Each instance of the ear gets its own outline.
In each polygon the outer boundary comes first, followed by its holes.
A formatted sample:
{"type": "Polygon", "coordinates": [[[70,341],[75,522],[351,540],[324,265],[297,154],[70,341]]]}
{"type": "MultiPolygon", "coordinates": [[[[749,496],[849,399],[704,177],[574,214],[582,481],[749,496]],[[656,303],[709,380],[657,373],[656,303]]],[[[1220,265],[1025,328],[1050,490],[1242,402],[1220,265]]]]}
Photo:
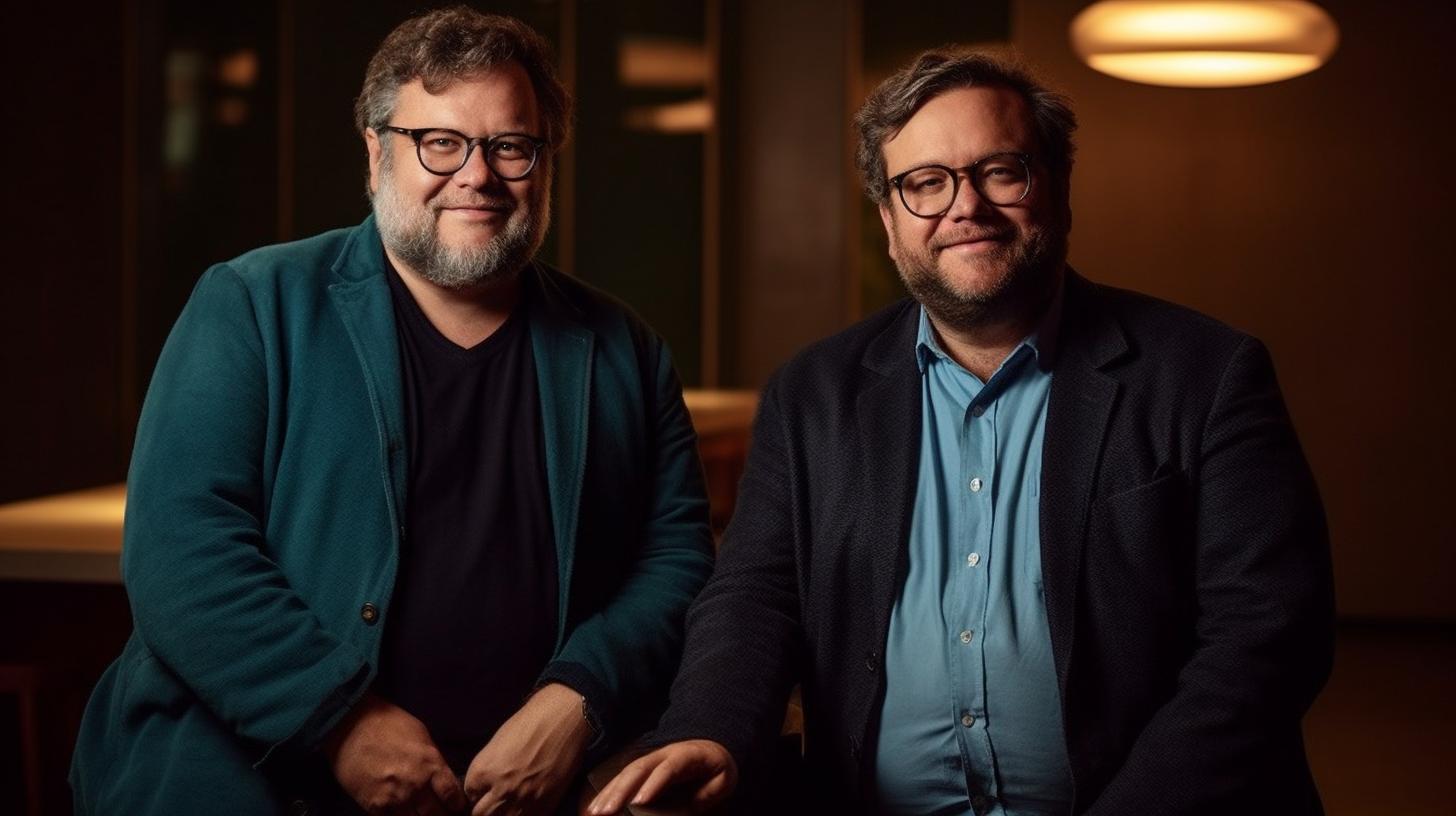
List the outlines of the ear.
{"type": "Polygon", "coordinates": [[[372,193],[378,193],[378,188],[380,159],[382,146],[377,133],[371,128],[366,128],[364,135],[369,165],[369,186],[372,193]]]}
{"type": "Polygon", "coordinates": [[[890,199],[879,204],[877,209],[886,233],[889,255],[892,260],[898,262],[896,255],[896,243],[895,239],[896,229],[894,221],[894,215],[890,205],[890,199]]]}

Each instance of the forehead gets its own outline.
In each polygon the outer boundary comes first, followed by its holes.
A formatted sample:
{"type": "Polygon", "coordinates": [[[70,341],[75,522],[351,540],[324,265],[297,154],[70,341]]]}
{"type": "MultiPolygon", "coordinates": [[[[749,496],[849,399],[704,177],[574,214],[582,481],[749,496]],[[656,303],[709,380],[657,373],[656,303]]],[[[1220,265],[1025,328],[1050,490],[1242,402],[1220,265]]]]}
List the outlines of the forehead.
{"type": "Polygon", "coordinates": [[[400,87],[391,124],[407,127],[437,127],[455,129],[470,135],[485,135],[509,131],[537,134],[539,130],[539,111],[534,91],[528,75],[519,63],[511,61],[491,69],[462,77],[431,94],[418,77],[400,87]]]}
{"type": "Polygon", "coordinates": [[[992,86],[977,86],[951,90],[930,98],[883,147],[888,175],[892,176],[908,168],[929,163],[963,166],[994,152],[1034,152],[1035,137],[1026,103],[1018,93],[1008,88],[992,86]]]}

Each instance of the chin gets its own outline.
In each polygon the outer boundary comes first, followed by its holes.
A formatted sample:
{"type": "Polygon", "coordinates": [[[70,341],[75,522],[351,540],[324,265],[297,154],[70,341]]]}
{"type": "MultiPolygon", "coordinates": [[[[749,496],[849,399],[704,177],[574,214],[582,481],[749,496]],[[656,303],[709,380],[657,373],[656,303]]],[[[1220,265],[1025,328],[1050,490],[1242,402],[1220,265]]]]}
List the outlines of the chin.
{"type": "Polygon", "coordinates": [[[940,276],[949,290],[966,299],[980,299],[1005,288],[1011,273],[1004,264],[994,262],[986,263],[956,263],[950,268],[940,267],[940,276]]]}

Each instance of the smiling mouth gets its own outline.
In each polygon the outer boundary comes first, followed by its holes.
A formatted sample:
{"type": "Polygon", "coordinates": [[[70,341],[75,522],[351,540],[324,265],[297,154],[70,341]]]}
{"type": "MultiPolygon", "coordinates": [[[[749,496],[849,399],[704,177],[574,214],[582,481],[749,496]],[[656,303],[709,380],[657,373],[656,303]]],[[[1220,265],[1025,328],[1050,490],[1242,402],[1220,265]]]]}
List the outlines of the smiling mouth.
{"type": "Polygon", "coordinates": [[[441,207],[439,211],[452,213],[458,218],[470,222],[490,222],[509,217],[512,212],[512,208],[498,205],[486,205],[480,206],[467,205],[463,206],[451,206],[441,207]]]}
{"type": "Polygon", "coordinates": [[[935,248],[936,252],[954,248],[969,249],[984,249],[1007,241],[1010,236],[998,234],[985,235],[964,237],[940,243],[935,248]]]}

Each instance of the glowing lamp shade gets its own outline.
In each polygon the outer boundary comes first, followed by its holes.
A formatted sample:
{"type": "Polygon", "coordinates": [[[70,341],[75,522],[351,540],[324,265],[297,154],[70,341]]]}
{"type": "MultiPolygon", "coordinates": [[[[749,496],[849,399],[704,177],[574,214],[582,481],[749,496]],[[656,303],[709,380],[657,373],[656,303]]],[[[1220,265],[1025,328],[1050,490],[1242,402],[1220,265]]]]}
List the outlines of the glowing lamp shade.
{"type": "Polygon", "coordinates": [[[1071,38],[1074,49],[1091,68],[1112,76],[1146,84],[1186,87],[1232,87],[1272,83],[1305,74],[1325,64],[1338,43],[1338,27],[1324,10],[1304,0],[1187,0],[1101,0],[1084,9],[1071,23],[1071,38]]]}

